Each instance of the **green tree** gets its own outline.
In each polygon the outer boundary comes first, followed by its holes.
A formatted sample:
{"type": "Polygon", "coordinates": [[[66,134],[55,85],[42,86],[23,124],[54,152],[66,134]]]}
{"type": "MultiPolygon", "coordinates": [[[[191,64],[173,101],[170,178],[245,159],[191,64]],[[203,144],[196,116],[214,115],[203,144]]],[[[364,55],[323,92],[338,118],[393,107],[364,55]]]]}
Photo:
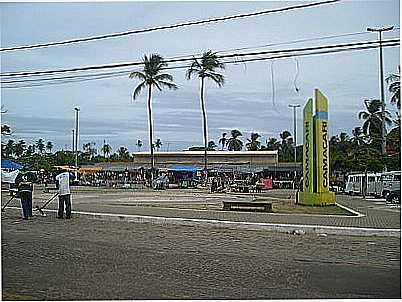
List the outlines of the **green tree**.
{"type": "Polygon", "coordinates": [[[216,151],[217,146],[218,147],[215,143],[214,141],[209,141],[208,144],[208,151],[216,151]]]}
{"type": "Polygon", "coordinates": [[[202,113],[203,127],[204,149],[204,170],[207,171],[207,165],[208,133],[207,122],[206,107],[204,95],[205,86],[205,79],[209,79],[216,83],[218,87],[222,87],[224,84],[224,76],[215,70],[223,70],[225,67],[223,63],[221,63],[216,53],[215,53],[210,50],[203,53],[201,59],[194,58],[190,67],[186,73],[186,77],[189,81],[193,76],[197,76],[200,80],[200,100],[202,113]]]}
{"type": "Polygon", "coordinates": [[[14,151],[17,158],[21,157],[24,153],[26,148],[26,144],[24,140],[19,140],[17,144],[16,144],[14,149],[15,149],[14,151]]]}
{"type": "Polygon", "coordinates": [[[13,156],[15,153],[15,141],[10,139],[5,145],[2,145],[2,150],[3,152],[2,157],[7,158],[13,157],[13,156]]]}
{"type": "Polygon", "coordinates": [[[352,135],[353,135],[351,139],[351,143],[358,147],[358,146],[362,146],[365,142],[365,136],[361,127],[355,127],[352,131],[352,135]]]}
{"type": "Polygon", "coordinates": [[[393,104],[396,104],[398,109],[400,109],[400,66],[398,66],[398,73],[392,74],[389,75],[386,79],[387,84],[389,85],[388,87],[389,91],[391,94],[391,98],[390,102],[393,104]]]}
{"type": "MultiPolygon", "coordinates": [[[[368,136],[377,143],[381,140],[381,126],[382,122],[381,115],[381,101],[376,99],[371,100],[365,100],[364,103],[367,111],[360,111],[357,116],[364,121],[362,128],[364,134],[368,136]]],[[[392,122],[390,118],[390,114],[388,111],[384,111],[385,119],[385,124],[391,124],[392,122]]]]}
{"type": "Polygon", "coordinates": [[[149,133],[149,141],[151,157],[151,166],[152,170],[151,177],[153,179],[154,170],[154,166],[155,160],[154,161],[153,136],[153,129],[152,106],[152,90],[155,86],[160,92],[164,86],[169,89],[178,89],[177,85],[173,82],[173,78],[170,74],[166,73],[161,73],[163,68],[167,68],[167,64],[161,56],[157,54],[153,54],[148,58],[145,54],[143,62],[144,67],[142,72],[135,71],[130,74],[130,78],[135,78],[141,81],[135,89],[133,93],[133,100],[135,100],[140,94],[143,88],[147,86],[148,90],[148,96],[147,107],[148,111],[149,133]]]}
{"type": "Polygon", "coordinates": [[[142,146],[143,146],[143,142],[139,139],[138,138],[136,145],[138,149],[138,153],[140,151],[142,146]]]}
{"type": "Polygon", "coordinates": [[[41,138],[36,142],[36,146],[40,154],[44,154],[43,153],[45,149],[45,145],[44,142],[42,138],[41,138]]]}
{"type": "Polygon", "coordinates": [[[83,153],[84,159],[91,160],[92,160],[95,155],[97,154],[97,150],[95,146],[97,144],[94,142],[90,142],[83,144],[83,153]]]}
{"type": "Polygon", "coordinates": [[[229,151],[241,151],[243,147],[243,143],[238,137],[242,136],[242,134],[238,129],[237,131],[236,129],[231,131],[231,136],[228,140],[227,145],[229,151]]]}
{"type": "Polygon", "coordinates": [[[30,156],[35,153],[35,145],[33,144],[28,146],[25,154],[27,155],[25,156],[30,156]]]}
{"type": "Polygon", "coordinates": [[[256,151],[260,149],[261,144],[258,140],[261,136],[257,133],[251,133],[251,135],[250,139],[247,139],[248,143],[247,142],[246,145],[247,150],[252,151],[256,151]]]}
{"type": "Polygon", "coordinates": [[[49,153],[51,153],[51,152],[53,148],[53,143],[50,141],[48,141],[46,145],[46,148],[49,153]]]}
{"type": "Polygon", "coordinates": [[[276,138],[269,138],[266,142],[266,146],[267,150],[271,150],[271,151],[275,150],[279,150],[280,148],[280,144],[276,138]]]}
{"type": "Polygon", "coordinates": [[[294,161],[294,154],[293,139],[291,133],[286,130],[281,133],[280,134],[280,139],[281,139],[278,152],[278,156],[280,161],[289,162],[294,161]]]}
{"type": "Polygon", "coordinates": [[[162,142],[159,138],[155,141],[155,145],[154,143],[156,149],[157,149],[158,152],[159,150],[162,146],[164,144],[162,142]]]}
{"type": "Polygon", "coordinates": [[[104,158],[106,158],[106,156],[109,156],[110,152],[111,154],[112,148],[108,143],[107,145],[106,143],[102,146],[101,151],[104,154],[104,158]]]}
{"type": "Polygon", "coordinates": [[[121,160],[126,160],[130,159],[130,155],[127,148],[122,146],[117,150],[118,158],[121,160]]]}
{"type": "Polygon", "coordinates": [[[226,139],[227,134],[225,131],[223,134],[222,132],[222,137],[220,138],[218,143],[221,145],[221,149],[223,152],[225,145],[226,147],[227,141],[227,137],[226,139]]]}

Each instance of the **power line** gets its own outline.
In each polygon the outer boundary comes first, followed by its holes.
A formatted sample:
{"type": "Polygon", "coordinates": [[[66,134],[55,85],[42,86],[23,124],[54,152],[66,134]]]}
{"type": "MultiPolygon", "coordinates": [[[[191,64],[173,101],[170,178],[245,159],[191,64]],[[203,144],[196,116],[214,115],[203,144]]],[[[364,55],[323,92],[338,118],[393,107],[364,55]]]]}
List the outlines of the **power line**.
{"type": "MultiPolygon", "coordinates": [[[[351,48],[332,49],[313,52],[308,52],[296,54],[279,54],[275,56],[265,57],[252,58],[243,60],[243,62],[251,62],[262,61],[295,57],[307,56],[314,55],[319,55],[335,53],[350,51],[362,50],[373,49],[379,47],[376,45],[367,45],[351,48]]],[[[77,79],[77,76],[75,79],[63,81],[58,81],[50,83],[35,83],[28,85],[2,86],[1,88],[9,89],[12,88],[24,88],[44,86],[50,85],[70,83],[80,82],[87,81],[118,77],[124,76],[131,71],[122,71],[121,74],[115,73],[116,74],[111,73],[103,75],[99,74],[89,75],[89,78],[77,79]]],[[[189,68],[189,65],[183,65],[181,66],[176,66],[164,68],[165,70],[189,68]]],[[[399,42],[384,44],[383,47],[388,47],[399,46],[399,42]]],[[[223,64],[235,64],[239,62],[236,60],[229,61],[224,61],[223,64]]]]}
{"type": "MultiPolygon", "coordinates": [[[[12,77],[16,76],[37,75],[41,75],[57,73],[61,73],[82,71],[95,70],[117,68],[142,65],[143,63],[141,60],[136,62],[110,64],[81,67],[65,69],[53,70],[38,71],[28,72],[12,72],[0,73],[0,77],[12,77]]],[[[239,53],[223,55],[218,55],[219,58],[242,57],[247,56],[269,54],[273,54],[291,52],[312,50],[323,49],[327,48],[346,47],[362,45],[379,44],[379,41],[367,41],[365,42],[359,42],[340,44],[327,45],[315,47],[295,48],[292,49],[276,50],[257,52],[239,53]]],[[[174,59],[166,59],[165,62],[168,63],[174,63],[188,61],[192,61],[194,57],[190,58],[174,59]]],[[[399,42],[399,39],[390,39],[382,41],[382,43],[386,43],[399,42]]]]}
{"type": "Polygon", "coordinates": [[[13,51],[23,50],[28,49],[41,48],[62,45],[78,43],[120,37],[130,35],[145,33],[176,28],[188,26],[191,26],[209,23],[213,23],[242,18],[259,16],[264,15],[281,12],[318,6],[335,3],[342,0],[330,0],[328,1],[314,2],[314,3],[291,6],[281,8],[250,13],[214,18],[195,21],[186,22],[170,25],[153,27],[144,29],[134,30],[118,33],[108,34],[83,38],[67,40],[57,42],[20,46],[4,48],[0,48],[0,52],[13,51]]]}
{"type": "MultiPolygon", "coordinates": [[[[301,39],[289,41],[275,43],[265,44],[257,46],[248,47],[234,48],[226,50],[220,51],[217,52],[220,53],[224,53],[230,51],[235,51],[251,49],[255,49],[269,47],[283,45],[295,44],[305,42],[324,40],[328,39],[332,39],[342,37],[354,36],[359,35],[369,34],[371,33],[366,31],[362,31],[360,32],[348,33],[335,35],[331,35],[322,37],[318,37],[301,39]]],[[[399,30],[399,26],[393,29],[395,30],[399,30]]]]}

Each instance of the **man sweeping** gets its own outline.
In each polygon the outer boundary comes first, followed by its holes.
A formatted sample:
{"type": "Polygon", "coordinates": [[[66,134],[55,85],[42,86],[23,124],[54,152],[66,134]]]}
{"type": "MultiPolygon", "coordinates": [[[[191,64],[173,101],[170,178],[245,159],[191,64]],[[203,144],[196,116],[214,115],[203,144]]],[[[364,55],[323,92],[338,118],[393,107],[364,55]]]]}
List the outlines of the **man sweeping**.
{"type": "Polygon", "coordinates": [[[71,217],[71,198],[69,182],[69,174],[67,171],[56,176],[56,180],[58,181],[59,195],[59,205],[57,218],[62,219],[63,219],[64,211],[64,207],[65,205],[66,213],[66,219],[70,219],[71,217]]]}

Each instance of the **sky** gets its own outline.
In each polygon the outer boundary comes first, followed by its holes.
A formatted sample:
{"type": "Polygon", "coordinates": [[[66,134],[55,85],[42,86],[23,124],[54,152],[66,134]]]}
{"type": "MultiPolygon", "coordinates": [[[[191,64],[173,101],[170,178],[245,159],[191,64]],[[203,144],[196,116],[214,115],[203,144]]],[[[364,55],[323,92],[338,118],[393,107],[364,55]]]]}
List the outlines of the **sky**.
{"type": "MultiPolygon", "coordinates": [[[[293,112],[287,104],[304,105],[318,87],[329,99],[330,136],[342,131],[351,134],[352,128],[363,125],[356,115],[364,108],[363,99],[379,98],[379,72],[378,49],[369,50],[317,56],[291,58],[227,65],[224,73],[226,82],[222,89],[211,83],[207,83],[205,96],[208,115],[209,138],[217,143],[222,132],[238,129],[243,133],[243,142],[253,132],[261,133],[263,144],[268,137],[278,137],[281,132],[288,129],[293,134],[293,112]],[[272,90],[272,72],[274,86],[272,90]]],[[[371,1],[354,1],[346,0],[334,4],[255,17],[96,41],[55,47],[1,53],[1,72],[32,71],[138,61],[146,54],[157,53],[166,58],[183,55],[195,55],[207,50],[220,51],[238,48],[365,31],[369,27],[394,25],[399,28],[399,0],[371,1]]],[[[80,149],[85,142],[95,142],[100,149],[104,140],[115,150],[124,145],[131,152],[137,151],[136,143],[139,138],[144,142],[143,151],[148,149],[148,129],[145,92],[133,103],[131,95],[138,82],[125,76],[93,81],[17,89],[1,88],[1,105],[8,111],[1,116],[2,122],[10,125],[13,131],[12,140],[24,139],[29,145],[41,138],[54,144],[56,149],[71,149],[75,117],[74,107],[80,107],[80,149]]],[[[154,2],[25,3],[0,3],[1,19],[1,47],[43,43],[151,27],[277,8],[308,2],[294,1],[277,1],[219,2],[209,1],[185,2],[160,1],[154,2]]],[[[199,83],[197,79],[185,80],[185,70],[170,70],[179,89],[174,91],[155,92],[153,99],[154,139],[160,138],[163,142],[162,151],[180,150],[203,145],[202,119],[199,101],[199,83]]],[[[374,40],[378,38],[376,32],[366,34],[262,48],[250,50],[255,51],[294,48],[374,40]]],[[[399,47],[384,48],[384,74],[396,73],[400,58],[399,47]]],[[[302,137],[302,108],[297,112],[298,144],[302,137]]],[[[399,30],[384,33],[384,39],[401,36],[399,30]]],[[[389,104],[389,94],[386,93],[387,109],[394,113],[396,108],[389,104]]]]}

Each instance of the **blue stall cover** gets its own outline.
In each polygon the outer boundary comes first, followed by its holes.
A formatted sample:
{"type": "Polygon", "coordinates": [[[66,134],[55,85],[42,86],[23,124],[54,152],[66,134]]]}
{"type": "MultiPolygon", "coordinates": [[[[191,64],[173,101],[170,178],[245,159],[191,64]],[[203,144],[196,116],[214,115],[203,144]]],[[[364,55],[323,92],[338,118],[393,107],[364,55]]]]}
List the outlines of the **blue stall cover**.
{"type": "Polygon", "coordinates": [[[202,170],[198,168],[193,166],[185,166],[173,165],[168,168],[168,171],[183,172],[191,172],[195,173],[199,170],[202,170]]]}
{"type": "Polygon", "coordinates": [[[1,167],[2,169],[19,170],[23,169],[23,165],[16,163],[8,159],[2,159],[1,162],[1,167]]]}

